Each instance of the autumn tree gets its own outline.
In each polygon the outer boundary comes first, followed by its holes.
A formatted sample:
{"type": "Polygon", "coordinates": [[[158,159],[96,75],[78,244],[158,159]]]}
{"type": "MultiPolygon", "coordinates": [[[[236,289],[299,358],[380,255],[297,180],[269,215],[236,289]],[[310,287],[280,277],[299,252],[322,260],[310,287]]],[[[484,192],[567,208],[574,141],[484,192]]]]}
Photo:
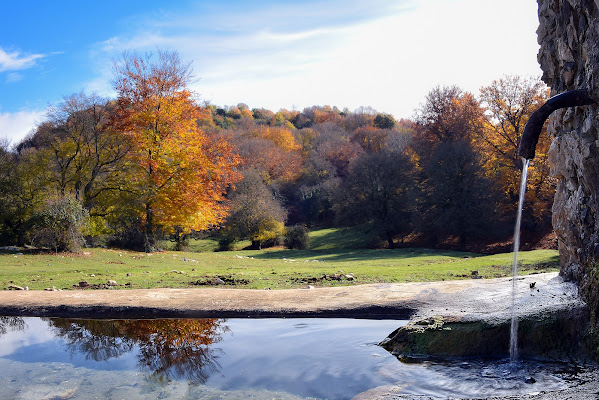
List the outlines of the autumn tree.
{"type": "Polygon", "coordinates": [[[204,383],[212,373],[219,371],[218,357],[223,353],[215,346],[229,330],[222,319],[157,319],[135,320],[87,320],[57,319],[53,318],[47,322],[56,330],[57,336],[61,337],[70,351],[80,353],[95,361],[106,361],[136,350],[139,369],[162,379],[186,379],[204,383]]]}
{"type": "Polygon", "coordinates": [[[470,92],[465,92],[457,86],[453,86],[443,87],[437,86],[430,91],[426,98],[425,102],[417,112],[417,122],[421,128],[421,134],[423,138],[436,143],[448,141],[461,140],[470,140],[474,134],[480,130],[483,122],[482,109],[477,99],[470,92]]]}
{"type": "Polygon", "coordinates": [[[177,52],[158,51],[157,57],[150,53],[144,55],[126,52],[114,67],[115,76],[113,84],[118,96],[115,111],[115,128],[127,135],[131,148],[129,155],[135,167],[133,174],[134,189],[138,199],[137,209],[141,216],[145,238],[145,250],[151,251],[156,249],[155,236],[158,228],[168,232],[179,226],[182,232],[205,229],[220,222],[225,216],[224,194],[230,184],[236,180],[234,168],[238,161],[229,144],[218,138],[210,136],[199,128],[198,123],[205,116],[188,87],[191,77],[191,65],[182,63],[177,52]]]}
{"type": "Polygon", "coordinates": [[[317,125],[313,128],[318,132],[318,138],[316,142],[316,146],[315,153],[333,165],[335,169],[336,176],[341,177],[346,176],[350,162],[363,152],[361,146],[357,143],[351,141],[351,134],[341,126],[329,122],[317,125]]]}
{"type": "Polygon", "coordinates": [[[474,140],[480,133],[483,128],[483,109],[471,93],[464,92],[456,86],[434,88],[427,97],[425,103],[418,112],[415,141],[422,173],[420,177],[422,192],[419,200],[420,212],[419,230],[427,235],[433,245],[445,239],[457,238],[459,247],[464,249],[469,238],[487,232],[495,212],[493,183],[485,174],[480,156],[473,145],[474,140]]]}
{"type": "MultiPolygon", "coordinates": [[[[481,88],[480,97],[486,109],[485,115],[486,121],[485,128],[477,139],[477,145],[486,158],[485,167],[490,177],[500,184],[504,199],[501,213],[513,215],[518,199],[522,161],[517,152],[523,130],[531,114],[548,100],[548,89],[540,79],[524,78],[517,76],[506,76],[492,82],[491,85],[481,88]]],[[[545,127],[539,139],[535,158],[530,163],[527,187],[527,202],[532,205],[531,210],[536,220],[549,223],[553,193],[553,184],[549,175],[548,153],[551,140],[545,127]]]]}
{"type": "Polygon", "coordinates": [[[364,127],[362,128],[358,128],[353,134],[350,139],[350,141],[359,145],[367,152],[377,152],[381,151],[385,143],[386,139],[390,132],[390,129],[384,129],[376,127],[364,127]]]}

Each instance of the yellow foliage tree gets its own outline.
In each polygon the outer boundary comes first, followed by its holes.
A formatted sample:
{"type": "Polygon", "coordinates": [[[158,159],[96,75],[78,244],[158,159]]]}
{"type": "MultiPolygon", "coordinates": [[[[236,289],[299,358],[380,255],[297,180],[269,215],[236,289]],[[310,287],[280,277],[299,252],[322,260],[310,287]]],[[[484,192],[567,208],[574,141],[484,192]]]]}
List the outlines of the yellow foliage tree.
{"type": "MultiPolygon", "coordinates": [[[[537,109],[548,99],[549,93],[548,89],[539,79],[527,78],[516,76],[506,76],[498,80],[493,81],[490,86],[481,88],[481,99],[486,109],[486,116],[485,127],[477,141],[480,148],[486,156],[486,169],[488,173],[500,186],[505,196],[510,201],[504,203],[504,212],[512,213],[518,198],[522,165],[522,160],[518,157],[517,152],[523,130],[531,114],[537,109]]],[[[532,213],[536,219],[542,219],[550,216],[554,189],[552,180],[549,175],[549,168],[547,156],[551,140],[545,128],[537,146],[536,157],[530,162],[527,189],[527,203],[531,205],[532,213]]]]}

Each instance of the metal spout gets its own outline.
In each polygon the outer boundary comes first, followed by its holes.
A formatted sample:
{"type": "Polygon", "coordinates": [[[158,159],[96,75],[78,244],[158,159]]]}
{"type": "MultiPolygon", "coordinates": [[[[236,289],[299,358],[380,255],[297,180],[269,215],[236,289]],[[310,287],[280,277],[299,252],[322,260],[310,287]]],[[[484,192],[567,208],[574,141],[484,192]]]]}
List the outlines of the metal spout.
{"type": "Polygon", "coordinates": [[[551,113],[556,110],[562,108],[587,105],[595,104],[596,102],[590,98],[587,89],[577,89],[557,95],[551,98],[531,115],[523,131],[518,151],[518,155],[529,160],[534,158],[536,148],[544,123],[551,113]]]}

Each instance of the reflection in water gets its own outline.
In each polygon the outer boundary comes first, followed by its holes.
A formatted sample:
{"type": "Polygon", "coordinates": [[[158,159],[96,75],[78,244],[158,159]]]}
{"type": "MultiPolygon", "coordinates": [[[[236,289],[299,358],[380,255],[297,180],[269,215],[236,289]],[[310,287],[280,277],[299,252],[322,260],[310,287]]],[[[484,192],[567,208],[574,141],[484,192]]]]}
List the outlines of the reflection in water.
{"type": "Polygon", "coordinates": [[[6,334],[9,331],[23,331],[26,327],[26,323],[22,317],[6,316],[0,316],[0,335],[6,334]]]}
{"type": "Polygon", "coordinates": [[[87,320],[51,318],[48,323],[56,329],[56,335],[64,340],[71,354],[83,353],[87,358],[96,361],[103,361],[120,356],[138,347],[138,364],[141,370],[148,371],[158,380],[183,378],[204,384],[211,374],[220,370],[217,360],[222,354],[222,350],[210,346],[222,340],[222,334],[228,331],[223,319],[171,319],[149,320],[87,320]]]}
{"type": "Polygon", "coordinates": [[[7,333],[0,335],[0,399],[99,399],[158,400],[200,399],[207,400],[275,399],[286,400],[315,399],[348,400],[361,393],[380,386],[392,387],[397,396],[408,395],[429,396],[435,398],[486,398],[503,395],[517,395],[576,386],[580,381],[560,365],[531,362],[506,375],[505,363],[471,360],[427,361],[417,364],[403,364],[375,343],[405,321],[386,321],[339,319],[262,319],[196,320],[178,319],[156,320],[105,320],[26,318],[0,318],[0,327],[7,333]]]}

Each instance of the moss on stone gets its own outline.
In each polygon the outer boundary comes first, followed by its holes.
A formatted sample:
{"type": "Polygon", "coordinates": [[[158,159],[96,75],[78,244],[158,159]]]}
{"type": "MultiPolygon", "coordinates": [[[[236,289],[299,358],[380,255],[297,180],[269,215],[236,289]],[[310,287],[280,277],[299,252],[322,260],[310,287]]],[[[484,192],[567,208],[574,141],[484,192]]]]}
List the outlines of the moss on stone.
{"type": "MultiPolygon", "coordinates": [[[[510,320],[504,320],[499,322],[475,321],[470,322],[454,321],[449,322],[442,316],[434,316],[412,322],[389,335],[380,345],[401,359],[406,357],[425,358],[478,357],[507,357],[509,352],[510,320]]],[[[588,312],[583,309],[574,309],[529,316],[519,321],[519,328],[518,332],[521,356],[527,357],[569,361],[575,359],[586,359],[588,352],[588,329],[584,322],[588,320],[588,312]]]]}

